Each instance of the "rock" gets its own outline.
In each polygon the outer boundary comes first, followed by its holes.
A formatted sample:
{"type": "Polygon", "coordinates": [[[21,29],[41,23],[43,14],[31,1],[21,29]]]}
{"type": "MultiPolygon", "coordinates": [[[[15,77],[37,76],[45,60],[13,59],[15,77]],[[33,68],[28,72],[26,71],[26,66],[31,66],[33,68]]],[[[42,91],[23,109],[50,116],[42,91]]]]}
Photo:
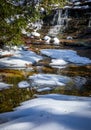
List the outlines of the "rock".
{"type": "Polygon", "coordinates": [[[43,39],[46,43],[50,43],[51,39],[51,37],[47,36],[46,35],[43,39]]]}
{"type": "Polygon", "coordinates": [[[60,41],[57,37],[54,37],[53,40],[53,44],[58,45],[59,45],[60,41]]]}
{"type": "Polygon", "coordinates": [[[73,38],[71,36],[67,36],[67,40],[72,40],[73,38]]]}
{"type": "Polygon", "coordinates": [[[18,83],[18,87],[21,88],[25,88],[30,87],[30,84],[26,81],[22,81],[18,83]]]}
{"type": "Polygon", "coordinates": [[[31,33],[31,35],[36,37],[40,37],[40,34],[37,32],[35,31],[31,33]]]}

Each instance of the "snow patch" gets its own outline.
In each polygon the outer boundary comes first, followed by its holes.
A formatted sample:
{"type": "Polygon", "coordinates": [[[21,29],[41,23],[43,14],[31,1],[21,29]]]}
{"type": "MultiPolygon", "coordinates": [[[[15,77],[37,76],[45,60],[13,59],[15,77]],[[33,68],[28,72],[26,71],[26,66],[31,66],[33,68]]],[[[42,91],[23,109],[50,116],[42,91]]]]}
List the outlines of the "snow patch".
{"type": "Polygon", "coordinates": [[[8,89],[9,87],[14,86],[12,84],[8,84],[3,82],[0,82],[0,90],[4,89],[8,89]]]}
{"type": "Polygon", "coordinates": [[[22,103],[21,106],[17,107],[14,112],[9,112],[1,114],[0,115],[0,120],[4,120],[4,118],[7,122],[0,125],[0,130],[40,130],[51,130],[49,129],[56,130],[91,130],[91,111],[90,113],[91,107],[91,97],[87,98],[88,97],[83,97],[71,96],[54,94],[50,94],[48,95],[44,95],[38,96],[38,98],[30,100],[27,101],[22,103]]]}
{"type": "Polygon", "coordinates": [[[45,55],[52,58],[52,59],[63,60],[66,62],[71,63],[77,64],[78,65],[82,65],[91,64],[91,59],[84,57],[80,57],[82,56],[77,55],[77,52],[72,50],[68,50],[64,49],[65,50],[58,49],[60,50],[56,49],[43,49],[42,51],[41,49],[41,54],[45,55]]]}
{"type": "Polygon", "coordinates": [[[18,83],[18,87],[21,88],[25,88],[30,87],[30,84],[26,81],[22,81],[18,83]]]}
{"type": "Polygon", "coordinates": [[[15,51],[13,51],[13,56],[0,59],[0,65],[4,66],[5,67],[15,67],[13,68],[17,67],[17,68],[30,66],[31,68],[31,65],[37,62],[42,59],[42,56],[40,56],[35,53],[31,51],[26,51],[21,48],[22,49],[19,48],[15,51]]]}

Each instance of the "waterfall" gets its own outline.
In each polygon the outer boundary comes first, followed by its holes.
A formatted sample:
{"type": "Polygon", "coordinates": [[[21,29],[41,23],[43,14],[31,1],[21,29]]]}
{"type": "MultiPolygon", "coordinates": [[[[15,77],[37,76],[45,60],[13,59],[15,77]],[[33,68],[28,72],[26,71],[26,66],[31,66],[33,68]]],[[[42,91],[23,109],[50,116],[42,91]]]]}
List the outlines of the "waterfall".
{"type": "Polygon", "coordinates": [[[56,10],[56,12],[53,17],[51,24],[54,25],[65,25],[68,18],[68,9],[67,8],[65,9],[60,9],[56,10]]]}
{"type": "Polygon", "coordinates": [[[88,22],[88,27],[91,27],[91,17],[90,15],[89,24],[88,22]]]}
{"type": "Polygon", "coordinates": [[[48,34],[54,36],[55,36],[59,33],[63,31],[68,25],[68,9],[60,9],[56,10],[56,14],[55,12],[53,19],[51,23],[53,25],[50,29],[48,34]]]}
{"type": "Polygon", "coordinates": [[[59,34],[59,33],[61,30],[61,25],[54,25],[56,26],[52,26],[49,30],[48,35],[55,36],[58,34],[59,34]]]}

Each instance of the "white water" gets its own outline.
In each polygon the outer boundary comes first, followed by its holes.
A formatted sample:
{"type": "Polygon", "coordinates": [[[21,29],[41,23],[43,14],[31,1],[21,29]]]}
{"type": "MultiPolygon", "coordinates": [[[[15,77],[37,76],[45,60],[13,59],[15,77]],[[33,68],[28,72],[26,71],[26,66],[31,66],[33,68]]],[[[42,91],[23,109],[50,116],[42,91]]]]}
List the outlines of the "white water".
{"type": "Polygon", "coordinates": [[[49,29],[49,33],[47,34],[54,36],[55,36],[62,32],[68,25],[68,10],[66,9],[63,13],[63,10],[56,10],[56,12],[51,23],[52,23],[53,26],[49,29]]]}

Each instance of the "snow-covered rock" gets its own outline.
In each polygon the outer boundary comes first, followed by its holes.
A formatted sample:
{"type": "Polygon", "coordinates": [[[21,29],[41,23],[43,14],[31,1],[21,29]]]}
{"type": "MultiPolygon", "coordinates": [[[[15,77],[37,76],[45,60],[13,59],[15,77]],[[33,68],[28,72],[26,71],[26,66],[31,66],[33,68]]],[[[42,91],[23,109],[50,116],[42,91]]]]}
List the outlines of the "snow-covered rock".
{"type": "Polygon", "coordinates": [[[30,84],[26,81],[22,81],[18,83],[18,87],[21,88],[25,88],[30,87],[30,84]]]}
{"type": "Polygon", "coordinates": [[[23,30],[22,28],[21,33],[26,35],[27,33],[27,32],[24,28],[23,30]]]}
{"type": "Polygon", "coordinates": [[[69,63],[62,59],[53,59],[50,61],[52,61],[49,65],[56,67],[57,65],[57,67],[61,67],[64,68],[64,66],[65,66],[69,63]]]}
{"type": "Polygon", "coordinates": [[[51,40],[53,40],[53,44],[55,45],[59,45],[60,41],[57,37],[55,37],[51,40]]]}
{"type": "Polygon", "coordinates": [[[40,34],[38,32],[34,31],[35,32],[31,32],[31,35],[36,37],[40,37],[40,34]]]}
{"type": "Polygon", "coordinates": [[[46,35],[43,39],[45,42],[45,43],[49,44],[51,39],[51,37],[46,35]]]}
{"type": "Polygon", "coordinates": [[[71,36],[67,36],[67,40],[72,40],[74,38],[71,36]]]}

